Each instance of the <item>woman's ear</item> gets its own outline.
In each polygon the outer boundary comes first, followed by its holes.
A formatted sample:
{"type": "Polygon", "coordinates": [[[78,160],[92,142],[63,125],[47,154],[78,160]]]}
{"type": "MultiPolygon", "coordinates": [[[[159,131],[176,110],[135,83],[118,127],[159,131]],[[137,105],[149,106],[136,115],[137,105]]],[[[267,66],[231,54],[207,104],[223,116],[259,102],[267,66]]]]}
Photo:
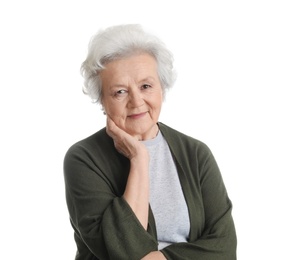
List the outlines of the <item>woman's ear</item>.
{"type": "Polygon", "coordinates": [[[102,110],[104,115],[106,115],[105,108],[103,106],[103,104],[101,110],[102,110]]]}

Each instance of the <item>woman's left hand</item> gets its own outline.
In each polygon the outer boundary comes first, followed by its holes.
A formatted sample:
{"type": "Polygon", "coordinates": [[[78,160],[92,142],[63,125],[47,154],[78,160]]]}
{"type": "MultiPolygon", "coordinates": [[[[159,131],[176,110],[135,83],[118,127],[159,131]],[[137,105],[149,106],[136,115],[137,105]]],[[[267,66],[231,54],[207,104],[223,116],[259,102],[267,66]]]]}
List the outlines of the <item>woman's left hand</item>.
{"type": "Polygon", "coordinates": [[[167,260],[167,258],[159,251],[154,251],[150,253],[141,259],[142,260],[167,260]]]}

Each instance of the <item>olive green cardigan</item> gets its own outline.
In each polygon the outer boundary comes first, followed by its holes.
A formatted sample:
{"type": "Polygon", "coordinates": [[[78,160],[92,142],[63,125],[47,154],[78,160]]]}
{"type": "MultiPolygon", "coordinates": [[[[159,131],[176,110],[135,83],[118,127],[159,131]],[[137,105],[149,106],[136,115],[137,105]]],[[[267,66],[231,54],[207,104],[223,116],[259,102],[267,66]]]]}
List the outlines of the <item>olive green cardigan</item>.
{"type": "MultiPolygon", "coordinates": [[[[147,230],[144,229],[134,214],[130,207],[122,197],[125,187],[130,167],[129,160],[116,151],[112,140],[106,133],[105,128],[93,135],[75,144],[67,151],[64,162],[64,171],[67,203],[71,224],[74,230],[77,251],[76,260],[84,260],[95,259],[106,260],[110,259],[117,260],[139,260],[149,252],[157,250],[157,237],[154,217],[151,210],[149,210],[149,221],[147,230]]],[[[180,260],[190,259],[195,260],[236,260],[236,234],[231,213],[232,205],[229,199],[219,170],[212,153],[206,145],[199,141],[185,135],[159,122],[160,131],[168,143],[178,170],[180,180],[189,211],[190,223],[190,231],[188,243],[179,243],[173,244],[161,250],[167,259],[180,260]]]]}

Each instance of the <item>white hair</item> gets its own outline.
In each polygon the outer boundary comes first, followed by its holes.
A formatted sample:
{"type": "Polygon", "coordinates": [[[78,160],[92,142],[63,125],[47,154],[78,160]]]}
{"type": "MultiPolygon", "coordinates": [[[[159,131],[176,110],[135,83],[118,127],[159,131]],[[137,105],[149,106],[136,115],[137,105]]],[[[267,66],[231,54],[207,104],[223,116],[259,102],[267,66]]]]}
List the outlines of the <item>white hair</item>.
{"type": "Polygon", "coordinates": [[[165,91],[173,86],[176,78],[176,74],[173,67],[173,57],[171,52],[166,47],[162,41],[155,36],[144,31],[140,25],[128,24],[130,25],[121,25],[109,27],[107,29],[98,31],[98,33],[93,36],[89,44],[87,57],[81,66],[81,72],[84,79],[84,83],[83,92],[91,97],[92,101],[101,103],[102,84],[99,72],[105,68],[105,65],[111,61],[132,55],[136,53],[147,53],[151,55],[156,59],[158,67],[158,73],[164,96],[165,96],[165,91]]]}

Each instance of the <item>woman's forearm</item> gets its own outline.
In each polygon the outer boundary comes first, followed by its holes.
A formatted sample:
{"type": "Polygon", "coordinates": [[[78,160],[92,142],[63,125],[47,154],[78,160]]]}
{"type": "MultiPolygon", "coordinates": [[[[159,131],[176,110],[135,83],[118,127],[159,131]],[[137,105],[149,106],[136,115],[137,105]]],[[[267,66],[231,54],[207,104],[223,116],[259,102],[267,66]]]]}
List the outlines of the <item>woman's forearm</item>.
{"type": "Polygon", "coordinates": [[[149,161],[148,154],[144,153],[143,155],[140,154],[134,158],[131,159],[131,166],[130,171],[127,182],[126,188],[123,196],[124,198],[130,206],[143,227],[147,230],[148,221],[149,199],[149,161]]]}

